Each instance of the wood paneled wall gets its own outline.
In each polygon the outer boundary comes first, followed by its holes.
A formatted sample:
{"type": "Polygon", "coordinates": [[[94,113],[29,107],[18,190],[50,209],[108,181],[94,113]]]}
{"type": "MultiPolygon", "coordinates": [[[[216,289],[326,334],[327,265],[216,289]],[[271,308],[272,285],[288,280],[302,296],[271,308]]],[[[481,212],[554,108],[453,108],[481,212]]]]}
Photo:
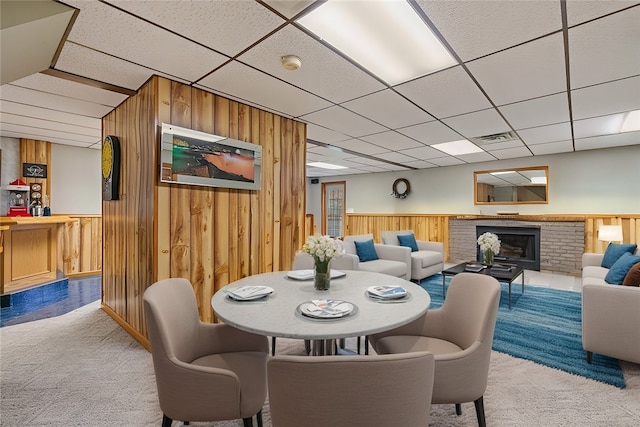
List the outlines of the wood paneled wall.
{"type": "Polygon", "coordinates": [[[27,139],[20,139],[20,160],[19,171],[21,175],[21,179],[27,184],[38,183],[42,184],[42,195],[51,196],[50,185],[51,163],[51,143],[46,141],[27,139]],[[25,178],[22,174],[22,163],[35,163],[47,165],[47,178],[25,178]]]}
{"type": "MultiPolygon", "coordinates": [[[[445,246],[445,260],[449,260],[449,250],[448,246],[449,234],[449,217],[454,215],[391,214],[347,214],[346,219],[347,235],[373,233],[375,242],[381,242],[381,231],[390,230],[413,230],[417,239],[443,242],[445,246]]],[[[624,243],[635,243],[640,244],[640,215],[560,215],[540,216],[540,221],[548,217],[554,220],[585,218],[585,243],[584,252],[604,253],[608,243],[599,241],[596,236],[599,225],[620,224],[623,229],[624,243]]],[[[528,220],[533,220],[528,216],[528,220]]]]}
{"type": "Polygon", "coordinates": [[[305,230],[305,171],[306,125],[186,85],[158,77],[154,77],[135,94],[103,119],[103,136],[114,135],[120,139],[122,160],[120,200],[103,202],[103,303],[112,316],[116,316],[140,340],[146,333],[143,318],[142,294],[147,287],[157,280],[170,277],[185,277],[193,283],[202,320],[214,321],[210,302],[213,293],[230,282],[252,274],[289,269],[295,253],[302,246],[305,230]],[[163,122],[262,145],[262,182],[260,191],[254,191],[160,183],[158,154],[159,142],[158,126],[163,122]]]}
{"type": "Polygon", "coordinates": [[[449,215],[405,214],[346,214],[346,235],[354,235],[372,233],[375,241],[381,243],[381,232],[389,230],[413,230],[417,240],[435,241],[444,243],[444,251],[445,260],[448,259],[449,249],[448,239],[449,231],[449,215]]]}
{"type": "Polygon", "coordinates": [[[100,274],[102,267],[102,219],[101,215],[67,215],[75,221],[66,223],[58,227],[57,245],[58,249],[58,258],[57,262],[58,268],[66,275],[71,277],[75,276],[84,275],[100,274]]]}

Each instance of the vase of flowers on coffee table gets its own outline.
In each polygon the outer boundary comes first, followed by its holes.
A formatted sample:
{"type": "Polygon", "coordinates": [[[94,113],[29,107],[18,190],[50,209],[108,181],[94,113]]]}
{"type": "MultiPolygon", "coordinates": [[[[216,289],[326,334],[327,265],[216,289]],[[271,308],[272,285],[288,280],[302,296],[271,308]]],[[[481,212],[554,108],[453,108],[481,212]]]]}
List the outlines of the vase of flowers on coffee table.
{"type": "Polygon", "coordinates": [[[499,253],[501,243],[496,234],[487,232],[479,236],[477,240],[479,247],[483,257],[483,264],[490,267],[494,264],[494,256],[499,253]]]}

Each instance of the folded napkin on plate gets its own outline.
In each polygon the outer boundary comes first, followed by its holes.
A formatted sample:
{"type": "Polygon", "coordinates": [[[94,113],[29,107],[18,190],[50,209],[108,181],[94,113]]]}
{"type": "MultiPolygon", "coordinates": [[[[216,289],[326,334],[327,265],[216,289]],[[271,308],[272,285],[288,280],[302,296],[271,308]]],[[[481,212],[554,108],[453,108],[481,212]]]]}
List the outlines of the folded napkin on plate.
{"type": "Polygon", "coordinates": [[[265,286],[245,286],[240,288],[230,289],[225,289],[225,291],[231,298],[239,300],[249,300],[261,298],[272,293],[273,289],[269,287],[265,286]]]}
{"type": "Polygon", "coordinates": [[[310,304],[308,304],[306,308],[309,313],[314,314],[320,314],[324,317],[329,317],[334,316],[338,317],[350,312],[353,308],[353,305],[347,302],[342,301],[338,300],[312,300],[310,304]]]}

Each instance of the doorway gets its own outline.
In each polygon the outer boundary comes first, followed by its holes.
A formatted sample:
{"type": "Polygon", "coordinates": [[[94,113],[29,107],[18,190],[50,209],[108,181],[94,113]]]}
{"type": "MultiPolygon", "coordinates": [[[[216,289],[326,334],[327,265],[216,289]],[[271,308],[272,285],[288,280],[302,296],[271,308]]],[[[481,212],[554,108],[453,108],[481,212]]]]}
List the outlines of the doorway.
{"type": "Polygon", "coordinates": [[[344,234],[345,206],[346,192],[346,181],[340,181],[338,182],[328,182],[322,183],[322,235],[328,235],[333,238],[342,238],[344,234]]]}

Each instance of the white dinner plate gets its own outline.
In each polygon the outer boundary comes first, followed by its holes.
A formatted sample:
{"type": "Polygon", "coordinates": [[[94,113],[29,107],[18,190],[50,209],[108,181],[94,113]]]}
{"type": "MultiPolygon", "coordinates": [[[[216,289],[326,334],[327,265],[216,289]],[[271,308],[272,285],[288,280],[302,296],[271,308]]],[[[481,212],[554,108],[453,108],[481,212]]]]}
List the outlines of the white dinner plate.
{"type": "Polygon", "coordinates": [[[298,308],[302,315],[316,319],[337,319],[345,317],[354,312],[355,306],[351,303],[345,301],[335,300],[314,300],[305,302],[299,305],[298,308]]]}
{"type": "Polygon", "coordinates": [[[274,291],[271,287],[265,286],[246,286],[242,287],[228,289],[223,289],[229,298],[238,301],[250,301],[258,299],[263,298],[269,295],[274,291]]]}

